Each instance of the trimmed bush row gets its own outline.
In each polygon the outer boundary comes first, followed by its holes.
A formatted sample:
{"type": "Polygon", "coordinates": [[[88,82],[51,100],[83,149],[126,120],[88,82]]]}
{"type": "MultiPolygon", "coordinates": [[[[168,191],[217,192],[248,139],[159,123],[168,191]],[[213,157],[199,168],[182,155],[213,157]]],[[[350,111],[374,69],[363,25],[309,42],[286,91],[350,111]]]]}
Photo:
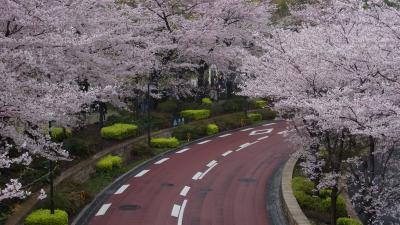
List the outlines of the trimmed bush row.
{"type": "Polygon", "coordinates": [[[213,103],[211,99],[209,98],[202,98],[202,103],[206,105],[211,105],[213,103]]]}
{"type": "Polygon", "coordinates": [[[254,122],[257,121],[261,121],[262,119],[262,115],[259,113],[249,113],[248,116],[249,119],[254,122]]]}
{"type": "Polygon", "coordinates": [[[157,148],[174,148],[178,147],[180,143],[179,143],[178,139],[174,137],[169,137],[171,138],[152,138],[151,141],[151,146],[157,148]]]}
{"type": "Polygon", "coordinates": [[[362,223],[355,219],[344,217],[340,217],[342,218],[338,218],[337,221],[337,225],[362,225],[362,223]]]}
{"type": "Polygon", "coordinates": [[[256,100],[255,103],[256,107],[259,108],[265,108],[267,105],[267,101],[263,100],[256,100]]]}
{"type": "Polygon", "coordinates": [[[51,130],[50,134],[53,140],[57,142],[62,142],[63,140],[72,136],[72,132],[71,129],[67,128],[57,127],[52,127],[51,130]]]}
{"type": "Polygon", "coordinates": [[[219,129],[217,125],[215,124],[208,124],[207,127],[206,131],[207,135],[211,135],[215,134],[219,132],[219,129]]]}
{"type": "Polygon", "coordinates": [[[181,112],[181,116],[185,118],[190,119],[196,120],[205,119],[210,117],[210,110],[202,109],[198,110],[185,110],[181,112]]]}
{"type": "MultiPolygon", "coordinates": [[[[330,213],[331,209],[331,199],[330,197],[331,191],[327,189],[323,189],[319,191],[318,195],[314,196],[313,191],[315,188],[315,184],[307,178],[301,177],[294,177],[292,181],[292,186],[294,195],[296,198],[300,206],[305,209],[325,213],[330,213]]],[[[346,207],[344,198],[340,195],[337,200],[337,211],[339,217],[346,217],[347,215],[346,207]]]]}
{"type": "Polygon", "coordinates": [[[136,125],[130,124],[122,124],[118,123],[111,126],[101,128],[101,134],[102,138],[109,139],[114,139],[121,140],[131,136],[137,135],[136,134],[138,128],[136,125]]]}
{"type": "Polygon", "coordinates": [[[49,209],[40,209],[33,212],[27,217],[26,218],[24,222],[24,225],[68,225],[68,214],[64,211],[59,209],[55,210],[54,214],[51,214],[49,209]]]}
{"type": "Polygon", "coordinates": [[[114,168],[118,168],[122,167],[122,158],[118,156],[107,155],[98,161],[96,165],[96,171],[101,172],[105,172],[113,170],[114,168]]]}

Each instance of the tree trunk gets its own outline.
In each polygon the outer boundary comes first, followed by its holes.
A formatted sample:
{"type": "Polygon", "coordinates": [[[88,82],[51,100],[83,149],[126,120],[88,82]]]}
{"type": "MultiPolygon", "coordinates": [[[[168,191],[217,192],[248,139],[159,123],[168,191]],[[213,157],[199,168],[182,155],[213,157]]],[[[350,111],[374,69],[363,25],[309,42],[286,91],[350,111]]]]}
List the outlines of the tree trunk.
{"type": "Polygon", "coordinates": [[[331,225],[336,225],[337,215],[337,205],[338,191],[337,184],[336,187],[332,188],[331,199],[331,225]]]}

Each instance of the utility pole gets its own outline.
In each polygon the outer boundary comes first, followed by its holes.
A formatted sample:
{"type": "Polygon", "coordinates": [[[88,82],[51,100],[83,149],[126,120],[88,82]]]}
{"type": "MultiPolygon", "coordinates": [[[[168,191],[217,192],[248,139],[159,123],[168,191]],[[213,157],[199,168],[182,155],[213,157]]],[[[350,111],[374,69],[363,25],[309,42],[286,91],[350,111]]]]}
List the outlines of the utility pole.
{"type": "MultiPolygon", "coordinates": [[[[53,162],[50,158],[49,160],[49,175],[50,193],[50,210],[51,214],[54,214],[55,209],[54,204],[54,189],[53,172],[53,162]]],[[[51,138],[51,129],[52,125],[50,120],[49,123],[49,134],[51,138]]]]}
{"type": "Polygon", "coordinates": [[[150,105],[150,81],[151,83],[150,79],[147,84],[147,115],[147,141],[149,147],[151,143],[151,126],[150,105]]]}

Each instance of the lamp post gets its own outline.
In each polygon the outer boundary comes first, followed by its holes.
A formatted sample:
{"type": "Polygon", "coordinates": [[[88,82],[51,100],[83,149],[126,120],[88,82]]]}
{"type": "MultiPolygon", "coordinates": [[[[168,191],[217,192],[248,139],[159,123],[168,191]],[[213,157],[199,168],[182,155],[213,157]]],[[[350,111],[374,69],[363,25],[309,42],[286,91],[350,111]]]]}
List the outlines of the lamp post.
{"type": "MultiPolygon", "coordinates": [[[[54,204],[54,189],[53,172],[53,162],[50,158],[49,160],[49,175],[50,193],[50,213],[53,214],[54,214],[55,209],[54,204]]],[[[49,121],[49,134],[51,138],[51,135],[52,121],[49,121]]]]}
{"type": "Polygon", "coordinates": [[[146,102],[147,118],[147,143],[149,147],[151,144],[151,121],[150,108],[151,104],[150,91],[150,85],[152,84],[153,80],[156,76],[156,72],[157,73],[155,69],[153,69],[153,71],[149,77],[147,84],[146,102]]]}

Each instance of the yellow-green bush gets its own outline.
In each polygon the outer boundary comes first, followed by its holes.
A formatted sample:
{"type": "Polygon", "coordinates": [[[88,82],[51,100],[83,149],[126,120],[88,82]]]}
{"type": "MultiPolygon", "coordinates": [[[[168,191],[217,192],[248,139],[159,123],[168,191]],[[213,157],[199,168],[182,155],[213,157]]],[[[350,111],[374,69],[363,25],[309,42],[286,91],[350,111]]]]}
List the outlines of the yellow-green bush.
{"type": "Polygon", "coordinates": [[[181,112],[181,116],[185,118],[190,119],[196,120],[205,119],[210,117],[210,110],[202,109],[198,110],[185,110],[181,112]]]}
{"type": "Polygon", "coordinates": [[[68,215],[65,211],[56,209],[54,213],[55,214],[51,214],[49,209],[40,209],[33,212],[27,217],[26,218],[24,222],[24,225],[68,225],[68,215]]]}
{"type": "Polygon", "coordinates": [[[206,129],[207,135],[211,135],[215,134],[219,132],[219,129],[217,125],[215,124],[208,124],[206,129]]]}
{"type": "Polygon", "coordinates": [[[72,132],[71,129],[67,128],[57,127],[52,127],[51,130],[50,134],[52,139],[57,142],[62,142],[63,140],[72,136],[72,132]]]}
{"type": "Polygon", "coordinates": [[[171,138],[152,138],[151,141],[151,146],[157,148],[174,148],[178,147],[180,143],[179,143],[178,139],[174,137],[169,137],[171,138]]]}
{"type": "Polygon", "coordinates": [[[300,191],[305,193],[311,195],[313,191],[315,188],[315,184],[310,180],[304,177],[294,177],[292,180],[292,187],[294,191],[300,191]]]}
{"type": "Polygon", "coordinates": [[[338,218],[337,221],[337,225],[362,225],[362,223],[355,219],[344,217],[340,217],[342,218],[338,218]]]}
{"type": "Polygon", "coordinates": [[[206,105],[211,105],[213,103],[211,99],[209,98],[202,98],[202,103],[206,105]]]}
{"type": "Polygon", "coordinates": [[[114,139],[121,140],[131,136],[137,135],[136,134],[138,128],[136,125],[130,124],[124,124],[118,123],[111,126],[101,128],[101,134],[102,138],[109,139],[114,139]]]}
{"type": "MultiPolygon", "coordinates": [[[[343,217],[347,216],[346,205],[344,198],[340,195],[340,197],[339,195],[336,202],[337,204],[337,214],[339,217],[343,217]]],[[[332,202],[330,197],[326,197],[328,198],[323,199],[322,204],[322,209],[326,212],[330,212],[331,210],[331,202],[332,202]]]]}
{"type": "Polygon", "coordinates": [[[96,163],[96,170],[100,172],[105,172],[110,171],[115,168],[119,168],[122,167],[122,158],[118,156],[107,155],[101,159],[96,163]]]}
{"type": "Polygon", "coordinates": [[[259,113],[250,113],[249,112],[248,117],[251,121],[261,121],[262,119],[262,115],[259,113]]]}
{"type": "Polygon", "coordinates": [[[265,108],[267,105],[267,101],[265,100],[256,100],[255,103],[256,107],[259,108],[265,108]]]}

